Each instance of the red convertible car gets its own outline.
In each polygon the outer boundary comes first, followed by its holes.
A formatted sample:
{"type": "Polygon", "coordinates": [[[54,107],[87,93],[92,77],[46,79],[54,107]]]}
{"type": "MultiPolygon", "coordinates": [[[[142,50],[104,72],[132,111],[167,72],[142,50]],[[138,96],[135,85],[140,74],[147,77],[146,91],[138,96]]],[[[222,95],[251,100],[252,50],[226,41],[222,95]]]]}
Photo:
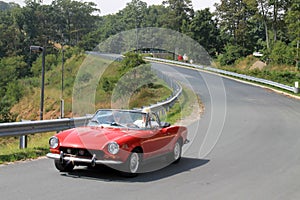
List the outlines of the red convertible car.
{"type": "Polygon", "coordinates": [[[97,111],[86,126],[76,128],[63,131],[50,138],[49,143],[51,152],[47,154],[47,157],[53,159],[56,167],[60,171],[72,171],[75,166],[85,165],[94,167],[99,164],[104,164],[121,172],[125,175],[132,176],[142,173],[141,168],[141,164],[148,159],[160,156],[166,156],[170,162],[169,163],[180,161],[182,150],[182,146],[188,142],[187,135],[187,128],[182,126],[172,126],[168,123],[160,121],[159,116],[153,112],[146,112],[134,110],[102,109],[97,111]]]}

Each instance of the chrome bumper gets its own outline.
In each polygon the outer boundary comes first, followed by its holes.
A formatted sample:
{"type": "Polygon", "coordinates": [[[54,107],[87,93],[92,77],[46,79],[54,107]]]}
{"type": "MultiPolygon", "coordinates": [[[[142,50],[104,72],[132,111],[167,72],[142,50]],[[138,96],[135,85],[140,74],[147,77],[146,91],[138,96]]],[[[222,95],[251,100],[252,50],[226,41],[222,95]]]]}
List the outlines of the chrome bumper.
{"type": "Polygon", "coordinates": [[[184,142],[184,144],[187,144],[191,141],[187,139],[186,139],[184,142]]]}
{"type": "Polygon", "coordinates": [[[46,156],[51,159],[60,160],[61,160],[61,162],[67,161],[72,162],[87,163],[92,165],[93,167],[96,164],[104,164],[108,165],[123,164],[123,162],[122,161],[108,160],[97,160],[95,154],[92,159],[81,158],[69,156],[65,156],[61,151],[61,154],[48,153],[46,156]]]}

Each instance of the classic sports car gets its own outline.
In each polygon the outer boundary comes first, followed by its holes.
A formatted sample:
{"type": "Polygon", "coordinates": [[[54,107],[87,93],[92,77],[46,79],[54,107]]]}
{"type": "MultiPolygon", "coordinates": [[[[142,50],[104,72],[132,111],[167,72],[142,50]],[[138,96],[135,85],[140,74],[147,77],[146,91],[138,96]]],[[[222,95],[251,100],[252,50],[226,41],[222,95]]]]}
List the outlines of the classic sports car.
{"type": "Polygon", "coordinates": [[[75,165],[84,165],[94,167],[99,164],[104,164],[121,171],[124,175],[133,176],[141,172],[141,163],[151,158],[164,155],[169,159],[170,163],[180,161],[182,150],[182,146],[188,142],[187,135],[187,128],[182,126],[172,126],[168,123],[160,121],[159,116],[153,112],[146,112],[134,110],[102,109],[97,111],[86,126],[71,129],[63,131],[50,138],[49,143],[51,152],[47,154],[47,157],[53,159],[56,167],[60,171],[72,171],[75,165]]]}

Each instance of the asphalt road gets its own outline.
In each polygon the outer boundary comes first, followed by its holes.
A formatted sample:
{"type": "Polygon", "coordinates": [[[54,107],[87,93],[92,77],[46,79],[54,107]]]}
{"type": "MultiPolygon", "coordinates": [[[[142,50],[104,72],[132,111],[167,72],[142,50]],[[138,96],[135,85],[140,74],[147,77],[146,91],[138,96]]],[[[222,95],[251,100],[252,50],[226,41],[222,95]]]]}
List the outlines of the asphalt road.
{"type": "Polygon", "coordinates": [[[0,198],[4,200],[25,200],[82,199],[182,199],[220,199],[224,200],[243,199],[300,199],[300,101],[275,93],[271,91],[209,74],[196,72],[191,70],[178,68],[169,68],[161,64],[153,64],[154,67],[168,72],[168,74],[189,86],[200,96],[205,106],[205,110],[202,118],[189,126],[191,143],[184,148],[184,156],[179,164],[169,166],[157,171],[144,174],[134,178],[128,179],[118,176],[113,170],[103,167],[93,170],[78,167],[73,173],[59,173],[55,168],[52,160],[42,159],[0,166],[0,198]]]}

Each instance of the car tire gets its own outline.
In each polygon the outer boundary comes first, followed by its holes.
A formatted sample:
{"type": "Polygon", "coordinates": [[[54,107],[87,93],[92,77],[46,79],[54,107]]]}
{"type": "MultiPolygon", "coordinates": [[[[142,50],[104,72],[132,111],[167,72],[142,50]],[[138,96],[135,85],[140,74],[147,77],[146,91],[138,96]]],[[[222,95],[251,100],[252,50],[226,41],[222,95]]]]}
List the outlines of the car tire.
{"type": "Polygon", "coordinates": [[[178,163],[179,163],[180,159],[181,161],[182,149],[182,144],[181,140],[177,140],[175,144],[174,145],[173,150],[170,157],[171,162],[175,164],[178,163]]]}
{"type": "Polygon", "coordinates": [[[136,150],[133,150],[130,154],[125,164],[124,169],[125,170],[121,171],[121,175],[125,177],[136,177],[140,168],[142,161],[142,157],[140,151],[136,150]]]}
{"type": "Polygon", "coordinates": [[[71,172],[74,168],[74,164],[72,162],[64,163],[63,163],[59,160],[55,160],[54,163],[56,168],[61,172],[71,172]]]}

